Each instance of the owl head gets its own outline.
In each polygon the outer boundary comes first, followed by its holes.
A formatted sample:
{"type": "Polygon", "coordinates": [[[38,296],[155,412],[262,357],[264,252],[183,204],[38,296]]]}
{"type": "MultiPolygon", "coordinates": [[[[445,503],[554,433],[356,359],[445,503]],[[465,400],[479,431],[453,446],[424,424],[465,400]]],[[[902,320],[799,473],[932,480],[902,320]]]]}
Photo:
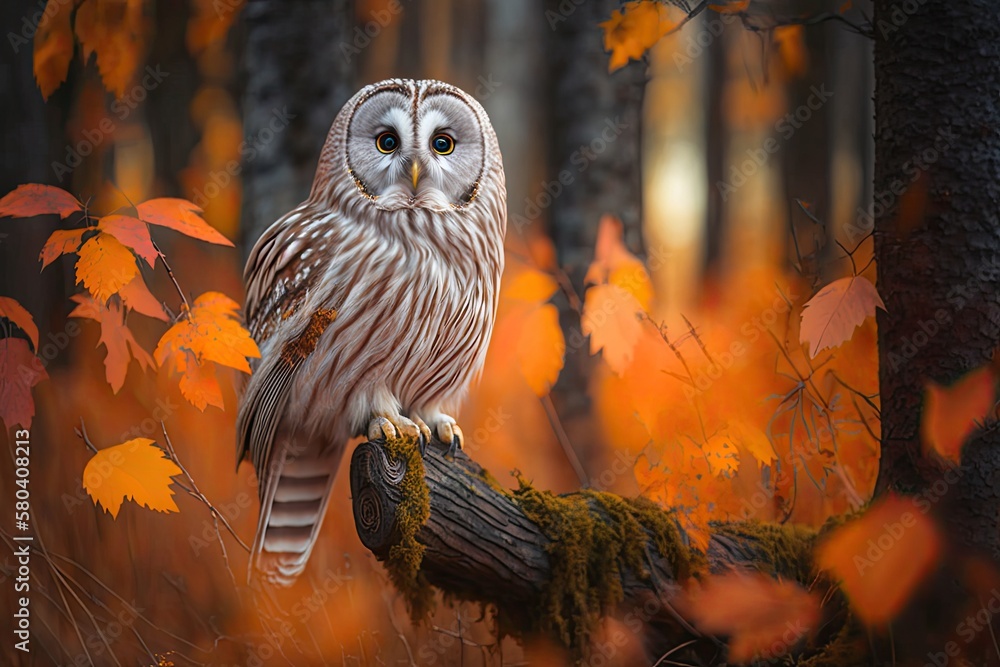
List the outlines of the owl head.
{"type": "Polygon", "coordinates": [[[314,187],[328,190],[331,184],[346,183],[355,189],[343,196],[365,197],[375,208],[389,211],[419,208],[440,211],[468,206],[479,194],[483,180],[500,167],[496,138],[486,113],[475,99],[456,87],[434,80],[405,80],[393,79],[370,85],[360,91],[346,104],[333,125],[322,155],[314,187]]]}

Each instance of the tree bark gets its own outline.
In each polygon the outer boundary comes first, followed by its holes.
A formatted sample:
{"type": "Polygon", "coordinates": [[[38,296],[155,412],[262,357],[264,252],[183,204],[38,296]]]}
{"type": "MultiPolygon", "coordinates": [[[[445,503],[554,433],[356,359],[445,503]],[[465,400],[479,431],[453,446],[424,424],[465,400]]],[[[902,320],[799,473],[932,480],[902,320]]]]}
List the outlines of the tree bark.
{"type": "MultiPolygon", "coordinates": [[[[896,1],[875,1],[876,149],[875,184],[875,242],[879,289],[887,309],[878,315],[882,412],[882,460],[877,490],[917,493],[942,478],[939,467],[921,455],[920,418],[925,381],[951,384],[965,373],[988,363],[1000,337],[1000,228],[997,205],[1000,200],[1000,116],[996,103],[1000,96],[1000,5],[986,0],[916,2],[913,13],[903,13],[896,1]],[[912,186],[921,173],[926,175],[928,203],[922,220],[896,226],[901,190],[912,186]]],[[[995,561],[1000,560],[1000,533],[995,529],[1000,510],[1000,431],[991,428],[963,451],[962,481],[951,489],[949,524],[963,544],[981,549],[995,561]]]]}
{"type": "MultiPolygon", "coordinates": [[[[606,213],[619,217],[624,224],[626,245],[634,252],[642,255],[641,122],[647,65],[638,61],[608,75],[608,54],[603,47],[600,24],[621,8],[618,0],[595,0],[583,3],[547,1],[545,15],[549,30],[546,46],[549,79],[547,89],[549,172],[534,200],[541,215],[546,214],[560,265],[567,271],[577,292],[582,294],[584,274],[592,260],[599,220],[606,213]]],[[[592,361],[586,345],[569,345],[566,352],[565,365],[551,396],[566,431],[585,463],[596,446],[588,392],[592,361]]],[[[569,307],[561,307],[561,324],[569,340],[579,339],[579,314],[569,307]]],[[[510,225],[513,232],[532,217],[513,208],[510,225]]]]}
{"type": "Polygon", "coordinates": [[[293,1],[260,0],[248,3],[242,11],[242,98],[244,133],[247,149],[243,155],[242,247],[245,255],[267,227],[306,198],[312,182],[319,154],[334,118],[355,89],[354,74],[358,52],[367,44],[355,44],[353,0],[293,1]]]}
{"type": "MultiPolygon", "coordinates": [[[[495,604],[510,630],[518,634],[537,632],[537,612],[545,606],[545,588],[554,580],[549,555],[554,541],[527,516],[516,496],[501,489],[478,464],[459,451],[453,458],[445,456],[443,446],[432,442],[423,458],[425,477],[430,497],[430,515],[415,536],[425,548],[421,568],[428,581],[449,596],[495,604]]],[[[670,649],[690,640],[687,658],[697,664],[711,664],[709,656],[717,654],[722,644],[718,639],[702,635],[676,610],[675,601],[686,573],[677,574],[669,556],[659,551],[653,540],[647,541],[646,576],[627,568],[620,572],[624,597],[616,610],[605,610],[621,618],[641,621],[647,653],[654,660],[670,649]]],[[[735,568],[762,572],[781,578],[810,581],[813,532],[753,523],[731,522],[717,525],[705,555],[708,572],[720,572],[735,568]]],[[[351,491],[355,523],[361,542],[381,560],[386,560],[392,547],[400,543],[401,527],[396,515],[404,495],[401,486],[406,464],[391,458],[379,442],[364,442],[353,452],[350,469],[351,491]]],[[[595,506],[598,520],[608,523],[613,520],[595,506]]],[[[671,658],[684,663],[684,653],[675,653],[671,658]]]]}

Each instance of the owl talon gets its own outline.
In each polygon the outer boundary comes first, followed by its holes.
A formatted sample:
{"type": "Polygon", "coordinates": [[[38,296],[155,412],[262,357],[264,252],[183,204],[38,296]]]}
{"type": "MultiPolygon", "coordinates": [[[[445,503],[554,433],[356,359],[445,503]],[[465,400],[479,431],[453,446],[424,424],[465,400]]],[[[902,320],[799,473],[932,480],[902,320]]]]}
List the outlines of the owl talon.
{"type": "Polygon", "coordinates": [[[369,422],[367,435],[370,441],[380,440],[386,442],[402,440],[418,444],[423,437],[423,433],[416,423],[400,415],[391,415],[389,416],[376,416],[369,422]]]}
{"type": "Polygon", "coordinates": [[[448,417],[443,417],[438,423],[436,427],[436,434],[439,441],[449,446],[448,450],[448,454],[453,456],[458,451],[464,449],[464,436],[462,430],[452,418],[448,417]]]}
{"type": "Polygon", "coordinates": [[[431,430],[425,422],[420,418],[414,415],[413,420],[419,430],[418,445],[422,457],[426,454],[426,449],[432,438],[431,430]]]}

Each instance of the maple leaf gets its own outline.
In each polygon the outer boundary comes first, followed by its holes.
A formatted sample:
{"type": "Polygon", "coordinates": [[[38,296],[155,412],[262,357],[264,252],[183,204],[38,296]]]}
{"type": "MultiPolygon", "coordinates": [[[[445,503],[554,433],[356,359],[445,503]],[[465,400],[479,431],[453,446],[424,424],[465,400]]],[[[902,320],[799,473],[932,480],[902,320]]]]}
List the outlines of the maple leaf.
{"type": "Polygon", "coordinates": [[[198,297],[190,308],[161,338],[154,352],[154,357],[159,364],[168,366],[174,372],[183,374],[197,373],[198,377],[188,380],[181,389],[187,399],[194,403],[193,396],[201,403],[210,388],[202,376],[205,371],[198,366],[209,362],[237,369],[247,373],[252,372],[246,358],[260,358],[259,349],[247,330],[242,327],[237,316],[238,304],[227,296],[216,292],[208,292],[198,297]],[[185,391],[185,386],[194,392],[191,397],[185,391]],[[197,363],[193,365],[189,360],[192,356],[197,363]]]}
{"type": "Polygon", "coordinates": [[[150,292],[141,275],[138,275],[122,288],[119,293],[125,307],[147,316],[165,321],[169,319],[162,303],[150,292]]]}
{"type": "Polygon", "coordinates": [[[39,343],[39,337],[38,330],[31,315],[20,303],[13,299],[8,297],[0,297],[0,317],[5,318],[18,327],[28,335],[34,349],[37,354],[39,343]]]}
{"type": "Polygon", "coordinates": [[[71,15],[73,4],[64,0],[48,0],[34,37],[33,64],[33,72],[43,98],[47,100],[50,95],[65,81],[74,52],[73,32],[71,26],[71,15]]]}
{"type": "Polygon", "coordinates": [[[739,466],[739,452],[733,439],[727,434],[714,434],[700,447],[714,475],[726,475],[731,476],[735,474],[739,466]]]}
{"type": "Polygon", "coordinates": [[[947,460],[959,465],[962,448],[968,438],[984,421],[996,403],[996,377],[991,367],[987,366],[970,372],[948,388],[931,381],[926,384],[926,396],[922,417],[922,434],[925,445],[947,460]]]}
{"type": "Polygon", "coordinates": [[[548,301],[558,289],[558,283],[548,274],[534,269],[526,268],[513,274],[503,286],[503,296],[509,299],[537,303],[548,301]]]}
{"type": "Polygon", "coordinates": [[[49,378],[40,358],[31,352],[27,341],[19,338],[5,338],[0,341],[0,418],[8,429],[17,424],[29,429],[35,412],[31,389],[39,382],[49,378]]]}
{"type": "Polygon", "coordinates": [[[589,335],[591,355],[603,350],[603,359],[617,375],[622,376],[631,363],[635,346],[641,334],[641,323],[638,316],[643,310],[641,306],[632,293],[616,285],[607,284],[590,287],[586,292],[582,318],[582,330],[585,335],[589,335]]]}
{"type": "Polygon", "coordinates": [[[630,59],[639,60],[647,50],[656,44],[675,24],[667,17],[667,8],[660,3],[649,0],[637,0],[625,3],[621,10],[613,11],[610,19],[599,24],[604,31],[604,48],[612,54],[609,63],[609,73],[626,65],[630,59]]]}
{"type": "Polygon", "coordinates": [[[770,464],[778,458],[773,445],[767,435],[760,429],[749,422],[741,421],[731,421],[727,426],[726,431],[733,442],[739,445],[753,455],[759,467],[770,464]]]}
{"type": "Polygon", "coordinates": [[[83,472],[83,485],[97,506],[98,502],[116,519],[125,498],[153,510],[165,512],[175,512],[179,510],[173,498],[174,493],[170,486],[173,476],[182,473],[181,469],[147,438],[136,438],[117,445],[99,450],[88,462],[83,472]]]}
{"type": "Polygon", "coordinates": [[[86,241],[78,252],[79,256],[76,265],[76,283],[82,283],[99,302],[103,303],[134,279],[140,273],[132,252],[112,235],[100,233],[86,241]]]}
{"type": "Polygon", "coordinates": [[[84,228],[68,230],[57,230],[52,233],[44,245],[39,257],[43,269],[60,256],[71,253],[76,253],[82,243],[83,235],[90,229],[84,228]]]}
{"type": "Polygon", "coordinates": [[[152,241],[148,227],[144,222],[132,216],[114,214],[102,217],[98,224],[98,229],[114,237],[121,243],[134,251],[138,256],[143,258],[151,268],[155,262],[158,253],[152,241]]]}
{"type": "Polygon", "coordinates": [[[193,238],[220,245],[233,246],[233,243],[200,217],[201,209],[187,200],[174,198],[157,198],[142,203],[136,206],[137,217],[147,223],[172,229],[193,238]]]}
{"type": "Polygon", "coordinates": [[[860,326],[867,318],[874,315],[877,307],[885,310],[885,306],[874,285],[868,280],[860,276],[853,276],[835,280],[823,288],[804,305],[801,317],[800,342],[810,344],[810,357],[815,357],[819,351],[837,346],[850,339],[856,327],[860,326]]]}
{"type": "Polygon", "coordinates": [[[546,396],[555,383],[564,364],[565,342],[559,323],[559,314],[557,308],[549,303],[532,310],[523,322],[517,348],[517,358],[521,373],[531,388],[537,396],[546,396]]]}
{"type": "Polygon", "coordinates": [[[58,214],[61,218],[65,218],[75,212],[84,210],[82,204],[72,195],[64,190],[52,186],[37,184],[25,184],[20,186],[0,199],[0,217],[30,217],[51,214],[58,214]]]}
{"type": "Polygon", "coordinates": [[[841,586],[861,620],[872,625],[879,625],[889,621],[900,611],[916,587],[934,567],[941,549],[941,540],[932,520],[918,510],[912,500],[891,494],[867,510],[863,516],[833,530],[817,549],[816,560],[820,568],[830,571],[841,582],[841,586]]]}
{"type": "Polygon", "coordinates": [[[729,636],[729,657],[732,662],[742,663],[749,662],[758,656],[766,661],[779,659],[806,636],[789,636],[788,628],[800,628],[808,632],[816,631],[820,617],[820,600],[795,582],[777,580],[762,574],[730,573],[707,577],[701,586],[692,588],[684,597],[684,607],[697,627],[708,633],[729,636]]]}
{"type": "Polygon", "coordinates": [[[143,48],[142,33],[144,29],[143,4],[140,0],[86,0],[77,10],[75,20],[75,32],[81,44],[84,62],[96,53],[97,66],[105,88],[121,99],[138,66],[143,48]]]}
{"type": "Polygon", "coordinates": [[[653,291],[652,283],[642,261],[630,252],[624,244],[624,228],[620,220],[610,215],[604,215],[599,223],[594,260],[588,268],[584,281],[588,284],[598,284],[607,283],[614,284],[630,292],[640,304],[644,310],[648,310],[652,303],[653,291]]]}
{"type": "Polygon", "coordinates": [[[101,336],[98,344],[105,344],[107,352],[104,362],[106,370],[106,378],[114,393],[118,392],[124,384],[130,360],[134,358],[143,370],[155,367],[154,359],[142,348],[126,325],[120,308],[115,302],[105,305],[95,301],[90,295],[78,294],[70,298],[79,305],[70,313],[70,317],[86,318],[99,322],[101,326],[101,336]]]}

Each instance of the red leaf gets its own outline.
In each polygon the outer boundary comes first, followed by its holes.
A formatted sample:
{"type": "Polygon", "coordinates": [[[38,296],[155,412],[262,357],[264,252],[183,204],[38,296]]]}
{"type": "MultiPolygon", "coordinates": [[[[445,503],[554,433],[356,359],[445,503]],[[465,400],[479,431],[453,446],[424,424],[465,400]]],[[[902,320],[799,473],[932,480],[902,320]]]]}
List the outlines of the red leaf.
{"type": "Polygon", "coordinates": [[[63,219],[77,211],[83,211],[83,205],[69,193],[64,190],[52,186],[37,184],[23,184],[0,199],[0,217],[30,217],[49,214],[59,214],[63,219]]]}
{"type": "Polygon", "coordinates": [[[27,341],[17,338],[7,338],[0,341],[0,417],[8,429],[17,424],[29,429],[35,411],[31,388],[48,377],[40,359],[31,352],[27,341]]]}
{"type": "Polygon", "coordinates": [[[233,246],[233,243],[200,217],[201,209],[189,201],[175,198],[159,198],[144,202],[136,207],[138,217],[146,223],[169,228],[182,233],[190,237],[220,245],[233,246]]]}
{"type": "Polygon", "coordinates": [[[87,227],[69,230],[58,230],[54,231],[45,244],[39,256],[43,269],[56,259],[65,254],[77,252],[82,242],[82,236],[88,231],[87,227]]]}
{"type": "Polygon", "coordinates": [[[102,231],[113,236],[124,245],[134,250],[136,254],[145,260],[150,267],[154,264],[158,253],[152,241],[147,225],[141,220],[132,216],[113,214],[101,218],[97,227],[102,231]]]}
{"type": "Polygon", "coordinates": [[[77,294],[70,298],[79,304],[69,316],[93,319],[101,324],[101,333],[100,344],[106,345],[107,353],[105,360],[106,378],[116,394],[125,382],[130,359],[134,358],[143,370],[156,366],[152,356],[142,348],[124,323],[122,311],[114,301],[105,307],[86,294],[77,294]]]}
{"type": "Polygon", "coordinates": [[[949,387],[943,387],[932,381],[927,383],[925,404],[922,416],[922,434],[926,448],[931,448],[947,460],[959,465],[962,448],[969,437],[988,416],[995,404],[996,398],[996,379],[992,369],[987,366],[969,373],[949,387]]]}
{"type": "Polygon", "coordinates": [[[0,317],[4,317],[17,326],[28,335],[32,343],[34,349],[37,353],[39,343],[38,338],[38,330],[31,315],[20,303],[13,299],[8,297],[0,297],[0,317]]]}

